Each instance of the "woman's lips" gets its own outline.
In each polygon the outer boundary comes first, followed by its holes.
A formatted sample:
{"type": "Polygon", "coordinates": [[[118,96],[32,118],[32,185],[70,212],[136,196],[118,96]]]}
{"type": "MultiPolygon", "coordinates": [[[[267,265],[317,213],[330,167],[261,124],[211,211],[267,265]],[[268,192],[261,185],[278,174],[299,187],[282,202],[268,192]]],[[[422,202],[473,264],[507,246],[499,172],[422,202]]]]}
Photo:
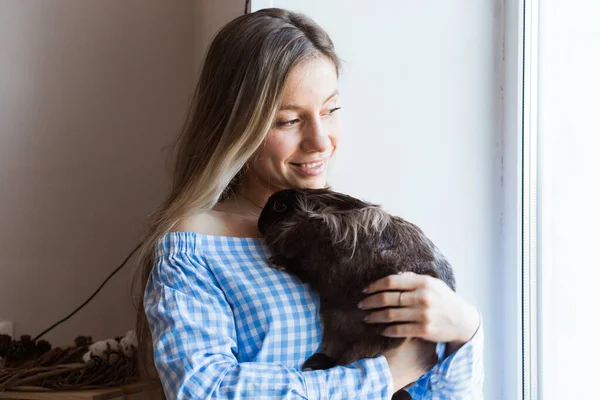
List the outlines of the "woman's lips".
{"type": "Polygon", "coordinates": [[[327,170],[328,158],[323,160],[309,163],[290,163],[294,168],[302,174],[308,176],[319,176],[327,170]]]}

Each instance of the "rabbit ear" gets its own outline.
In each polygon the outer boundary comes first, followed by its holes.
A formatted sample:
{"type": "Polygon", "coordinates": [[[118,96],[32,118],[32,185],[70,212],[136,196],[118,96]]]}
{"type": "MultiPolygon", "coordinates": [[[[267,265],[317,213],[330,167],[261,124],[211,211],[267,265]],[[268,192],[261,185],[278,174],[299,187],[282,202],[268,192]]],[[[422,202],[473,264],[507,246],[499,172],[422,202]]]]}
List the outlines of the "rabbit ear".
{"type": "Polygon", "coordinates": [[[456,281],[454,273],[451,265],[438,248],[428,238],[433,255],[432,268],[435,273],[436,273],[438,278],[444,282],[454,291],[456,291],[456,281]]]}
{"type": "Polygon", "coordinates": [[[317,189],[317,191],[309,192],[307,194],[317,197],[320,202],[324,205],[334,207],[337,211],[346,210],[353,210],[360,209],[366,207],[372,206],[372,205],[363,201],[348,195],[342,193],[331,191],[332,190],[317,189]]]}
{"type": "Polygon", "coordinates": [[[432,269],[428,269],[423,273],[426,275],[428,275],[435,278],[440,278],[439,274],[437,272],[433,270],[435,267],[433,262],[431,263],[427,263],[429,264],[429,268],[431,268],[432,269]]]}
{"type": "Polygon", "coordinates": [[[456,291],[456,283],[453,271],[450,265],[447,261],[441,254],[437,253],[435,258],[433,261],[425,263],[422,268],[423,268],[422,272],[415,272],[432,276],[441,280],[445,283],[454,291],[456,291]]]}
{"type": "Polygon", "coordinates": [[[437,258],[434,262],[435,266],[434,268],[438,275],[438,278],[445,282],[453,291],[456,291],[456,282],[454,274],[452,268],[448,262],[445,258],[441,257],[442,258],[437,258]]]}

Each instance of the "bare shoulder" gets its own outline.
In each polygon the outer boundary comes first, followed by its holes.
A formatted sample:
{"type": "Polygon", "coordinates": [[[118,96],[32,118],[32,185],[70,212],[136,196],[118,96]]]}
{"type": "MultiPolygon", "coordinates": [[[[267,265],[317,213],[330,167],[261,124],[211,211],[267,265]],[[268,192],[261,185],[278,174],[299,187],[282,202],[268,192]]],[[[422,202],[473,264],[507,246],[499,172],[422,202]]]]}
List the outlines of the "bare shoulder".
{"type": "Polygon", "coordinates": [[[184,218],[176,225],[173,227],[172,231],[180,231],[214,235],[222,235],[225,231],[225,224],[222,217],[221,217],[212,210],[191,215],[184,218]]]}
{"type": "Polygon", "coordinates": [[[213,210],[212,210],[188,216],[182,219],[171,231],[193,232],[202,234],[220,236],[247,237],[260,237],[257,227],[255,218],[213,210]]]}

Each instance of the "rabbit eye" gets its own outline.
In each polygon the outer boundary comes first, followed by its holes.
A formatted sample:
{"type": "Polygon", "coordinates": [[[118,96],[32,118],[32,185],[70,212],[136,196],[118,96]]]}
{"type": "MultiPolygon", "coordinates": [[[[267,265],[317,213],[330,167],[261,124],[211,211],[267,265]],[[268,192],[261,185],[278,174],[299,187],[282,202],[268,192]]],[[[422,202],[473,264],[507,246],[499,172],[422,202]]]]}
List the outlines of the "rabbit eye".
{"type": "Polygon", "coordinates": [[[284,204],[280,203],[276,201],[275,200],[273,207],[273,209],[277,212],[282,212],[286,210],[287,208],[288,207],[284,204]]]}

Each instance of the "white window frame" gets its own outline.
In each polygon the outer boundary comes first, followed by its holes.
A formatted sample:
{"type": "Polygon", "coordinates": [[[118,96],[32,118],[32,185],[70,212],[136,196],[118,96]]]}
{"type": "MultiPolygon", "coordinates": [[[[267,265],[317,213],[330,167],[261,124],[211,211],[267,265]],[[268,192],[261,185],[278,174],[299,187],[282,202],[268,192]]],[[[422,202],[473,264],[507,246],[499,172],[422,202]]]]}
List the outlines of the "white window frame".
{"type": "Polygon", "coordinates": [[[506,353],[503,362],[506,371],[501,398],[525,400],[537,399],[538,376],[537,371],[537,226],[537,174],[537,120],[531,116],[537,116],[537,0],[503,0],[505,22],[502,46],[503,72],[502,77],[503,113],[503,217],[502,222],[503,236],[503,260],[506,296],[505,314],[500,316],[506,325],[504,331],[506,353]]]}
{"type": "Polygon", "coordinates": [[[523,57],[522,64],[523,72],[522,89],[523,93],[521,98],[522,108],[522,130],[521,134],[522,148],[522,263],[522,331],[523,345],[522,349],[523,367],[523,399],[532,400],[539,398],[539,337],[538,333],[539,319],[538,294],[539,290],[538,257],[538,134],[538,67],[539,5],[537,0],[523,0],[523,31],[522,35],[523,57]]]}

